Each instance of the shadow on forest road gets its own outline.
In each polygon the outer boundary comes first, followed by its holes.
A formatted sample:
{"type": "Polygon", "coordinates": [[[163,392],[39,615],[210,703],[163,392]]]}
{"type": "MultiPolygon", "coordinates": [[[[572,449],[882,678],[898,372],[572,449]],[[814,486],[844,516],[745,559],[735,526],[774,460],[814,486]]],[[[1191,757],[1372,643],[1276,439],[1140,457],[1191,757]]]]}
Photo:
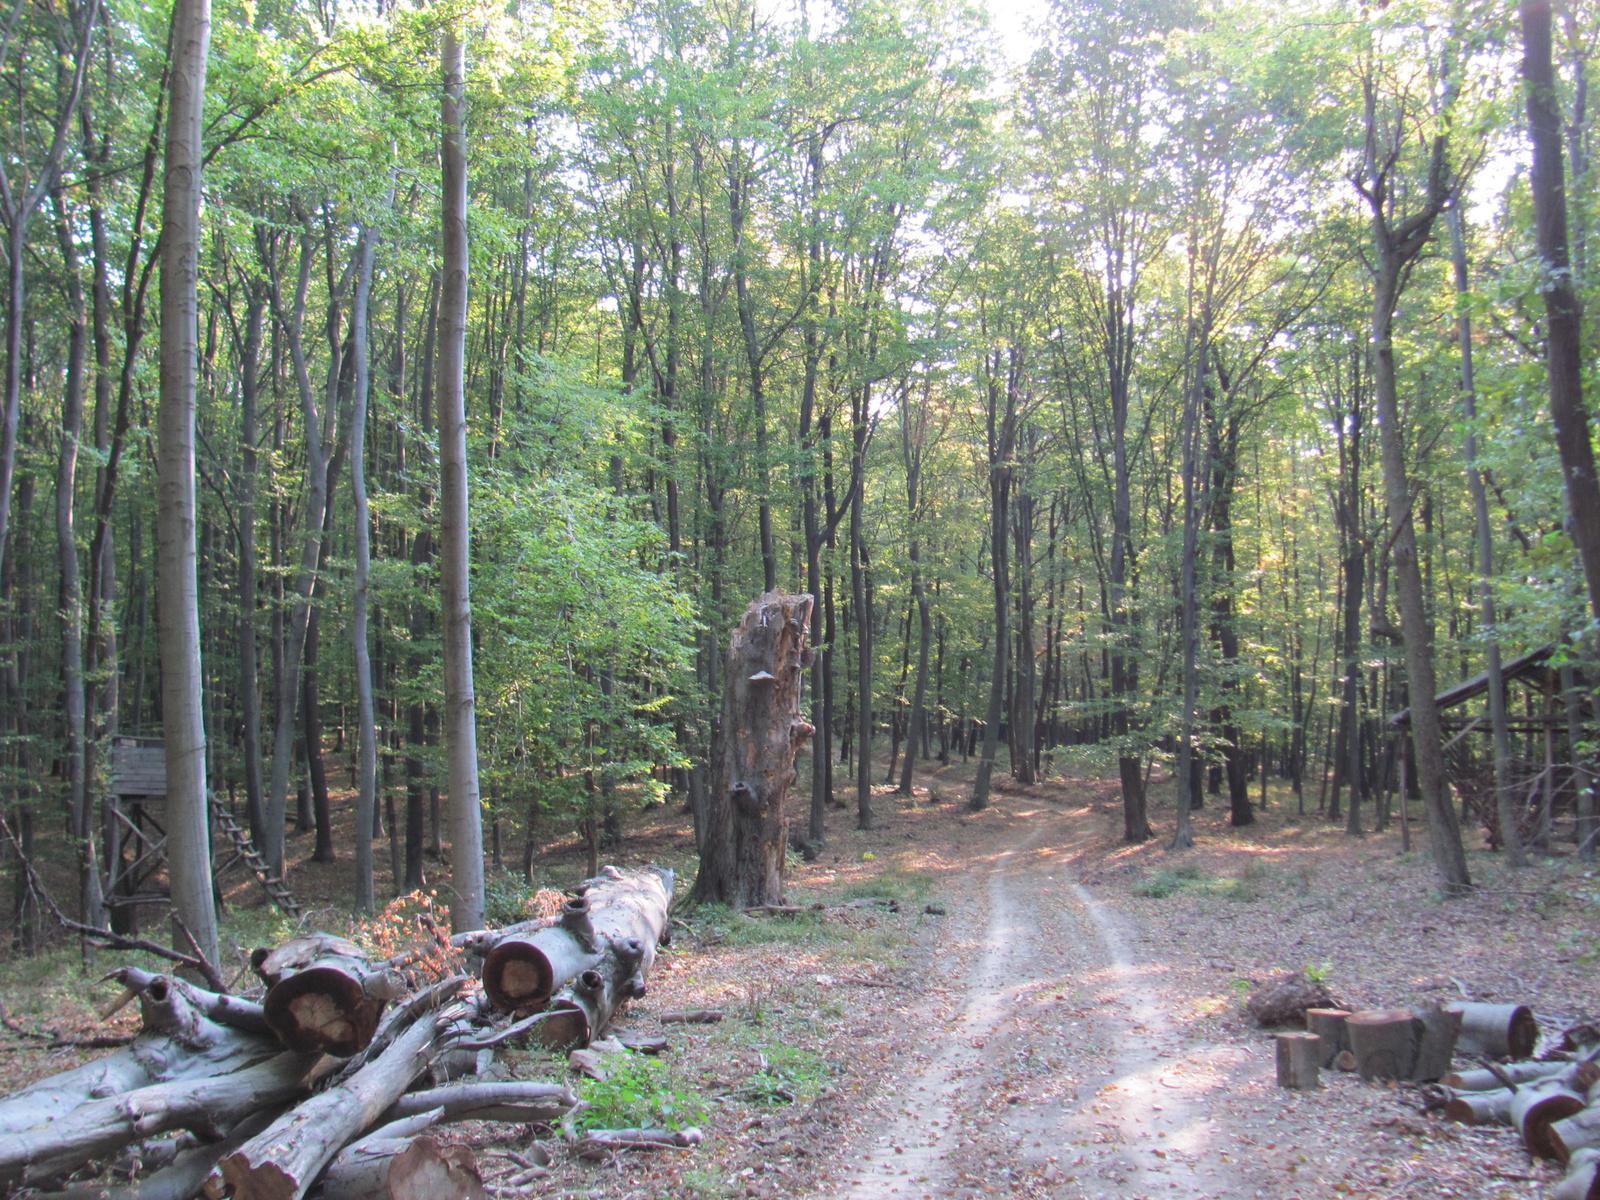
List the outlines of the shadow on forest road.
{"type": "MultiPolygon", "coordinates": [[[[847,1200],[976,1196],[1025,1187],[1034,1195],[1069,1197],[1219,1197],[1249,1194],[1230,1163],[1218,1119],[1206,1114],[1203,1095],[1219,1086],[1237,1051],[1195,1044],[1171,1021],[1159,965],[1135,963],[1120,918],[1074,880],[1069,864],[1074,838],[1086,832],[1071,814],[1036,809],[1016,812],[1007,844],[986,869],[969,875],[960,907],[963,916],[944,942],[971,948],[963,980],[951,973],[949,991],[915,1016],[902,1072],[883,1084],[884,1119],[844,1152],[825,1195],[847,1200]]],[[[950,962],[955,953],[942,947],[935,961],[950,962]]]]}

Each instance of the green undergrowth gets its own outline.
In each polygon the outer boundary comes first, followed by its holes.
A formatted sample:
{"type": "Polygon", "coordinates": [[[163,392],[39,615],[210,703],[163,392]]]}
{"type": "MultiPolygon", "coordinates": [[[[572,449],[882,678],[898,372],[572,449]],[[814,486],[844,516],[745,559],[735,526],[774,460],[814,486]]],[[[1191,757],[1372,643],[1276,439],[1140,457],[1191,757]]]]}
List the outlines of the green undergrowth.
{"type": "Polygon", "coordinates": [[[746,1021],[721,1025],[713,1036],[713,1042],[731,1059],[736,1059],[757,1068],[732,1091],[734,1096],[746,1102],[770,1107],[811,1102],[836,1074],[837,1068],[820,1054],[797,1041],[797,1022],[784,1016],[750,1020],[747,1013],[746,1021]]]}
{"type": "Polygon", "coordinates": [[[604,1064],[606,1075],[604,1080],[587,1082],[581,1091],[587,1105],[575,1120],[580,1130],[648,1127],[678,1129],[704,1123],[709,1113],[708,1103],[683,1077],[673,1061],[629,1053],[605,1056],[604,1064]]]}
{"type": "Polygon", "coordinates": [[[1260,899],[1272,878],[1272,872],[1259,862],[1251,860],[1235,876],[1213,877],[1197,864],[1185,863],[1158,871],[1133,887],[1134,894],[1145,898],[1165,899],[1184,891],[1189,891],[1242,903],[1249,903],[1260,899]]]}
{"type": "Polygon", "coordinates": [[[848,885],[839,893],[841,900],[870,899],[892,900],[903,906],[920,905],[928,900],[934,890],[935,876],[928,871],[906,870],[890,867],[871,879],[861,880],[848,885]]]}

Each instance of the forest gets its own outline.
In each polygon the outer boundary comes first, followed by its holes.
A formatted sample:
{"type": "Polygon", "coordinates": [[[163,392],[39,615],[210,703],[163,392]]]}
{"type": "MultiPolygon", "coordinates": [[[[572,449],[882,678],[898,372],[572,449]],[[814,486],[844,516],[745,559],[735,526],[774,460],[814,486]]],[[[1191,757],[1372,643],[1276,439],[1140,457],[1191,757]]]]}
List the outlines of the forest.
{"type": "Polygon", "coordinates": [[[1461,826],[1480,821],[1510,862],[1568,832],[1592,852],[1593,615],[1600,600],[1600,505],[1587,412],[1600,336],[1594,250],[1600,216],[1588,74],[1600,12],[1583,4],[1312,0],[1049,0],[1019,53],[980,9],[952,0],[565,0],[561,3],[15,0],[0,26],[0,211],[8,276],[0,498],[0,774],[18,948],[58,936],[31,883],[35,858],[79,881],[62,900],[88,926],[135,929],[118,870],[130,838],[106,791],[117,747],[165,743],[173,903],[204,947],[210,881],[189,879],[208,803],[237,812],[270,865],[297,829],[349,869],[349,904],[373,908],[375,846],[400,891],[425,885],[449,845],[466,929],[481,928],[483,881],[461,883],[464,859],[527,876],[547,843],[579,837],[594,870],[643,805],[684,806],[703,832],[715,788],[728,636],[752,597],[779,589],[812,596],[804,709],[815,732],[790,809],[789,839],[810,856],[937,760],[977,762],[969,805],[980,810],[1001,779],[1116,778],[1126,840],[1188,842],[1196,808],[1248,825],[1276,778],[1300,814],[1360,832],[1421,813],[1445,893],[1471,890],[1461,826]],[[1489,711],[1468,721],[1433,698],[1482,673],[1489,711]],[[353,835],[336,837],[328,798],[346,772],[360,798],[353,835]],[[1182,781],[1189,804],[1151,804],[1155,776],[1182,781]]]}

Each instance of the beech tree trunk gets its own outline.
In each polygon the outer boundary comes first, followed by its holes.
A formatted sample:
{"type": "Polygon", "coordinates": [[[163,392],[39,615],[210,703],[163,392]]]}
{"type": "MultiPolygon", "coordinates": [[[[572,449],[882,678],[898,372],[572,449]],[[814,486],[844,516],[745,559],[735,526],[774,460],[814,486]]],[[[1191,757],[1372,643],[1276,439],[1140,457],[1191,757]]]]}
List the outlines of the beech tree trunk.
{"type": "Polygon", "coordinates": [[[445,692],[445,738],[447,746],[451,843],[451,921],[455,933],[482,927],[485,893],[482,825],[476,739],[470,600],[465,355],[468,285],[467,175],[464,118],[464,50],[455,27],[446,27],[441,39],[441,129],[443,278],[438,320],[438,409],[441,474],[440,589],[445,692]]]}
{"type": "MultiPolygon", "coordinates": [[[[210,0],[177,0],[172,15],[170,89],[165,151],[160,312],[161,319],[158,484],[159,643],[161,659],[162,719],[166,760],[168,856],[174,919],[182,921],[205,960],[217,963],[218,943],[211,870],[196,544],[195,445],[196,375],[203,108],[211,24],[210,0]]],[[[187,949],[187,941],[174,929],[175,945],[187,949]]]]}
{"type": "Polygon", "coordinates": [[[784,869],[788,838],[787,792],[795,777],[794,759],[798,747],[813,734],[813,727],[801,717],[800,701],[804,672],[812,664],[807,638],[814,597],[771,591],[752,601],[732,635],[726,657],[727,668],[717,772],[694,894],[698,901],[727,903],[740,908],[784,903],[784,869]]]}

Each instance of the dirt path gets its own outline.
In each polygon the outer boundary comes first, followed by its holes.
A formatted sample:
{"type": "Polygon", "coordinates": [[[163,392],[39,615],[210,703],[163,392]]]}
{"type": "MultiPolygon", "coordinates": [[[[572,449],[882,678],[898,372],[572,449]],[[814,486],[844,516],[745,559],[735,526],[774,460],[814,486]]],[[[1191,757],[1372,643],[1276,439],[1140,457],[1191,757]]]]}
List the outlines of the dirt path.
{"type": "Polygon", "coordinates": [[[1173,998],[1163,995],[1159,970],[1137,962],[1121,920],[1074,879],[1068,862],[1084,825],[1049,809],[1017,810],[1008,843],[966,882],[960,905],[964,914],[943,941],[969,946],[963,984],[954,1004],[931,1005],[915,1039],[920,1047],[899,1077],[884,1084],[888,1120],[855,1142],[854,1153],[840,1165],[844,1186],[820,1193],[844,1200],[975,1195],[1030,1183],[1053,1195],[1153,1195],[1200,1198],[1246,1195],[1202,1103],[1207,1092],[1219,1086],[1232,1050],[1189,1044],[1167,1015],[1173,998]]]}

